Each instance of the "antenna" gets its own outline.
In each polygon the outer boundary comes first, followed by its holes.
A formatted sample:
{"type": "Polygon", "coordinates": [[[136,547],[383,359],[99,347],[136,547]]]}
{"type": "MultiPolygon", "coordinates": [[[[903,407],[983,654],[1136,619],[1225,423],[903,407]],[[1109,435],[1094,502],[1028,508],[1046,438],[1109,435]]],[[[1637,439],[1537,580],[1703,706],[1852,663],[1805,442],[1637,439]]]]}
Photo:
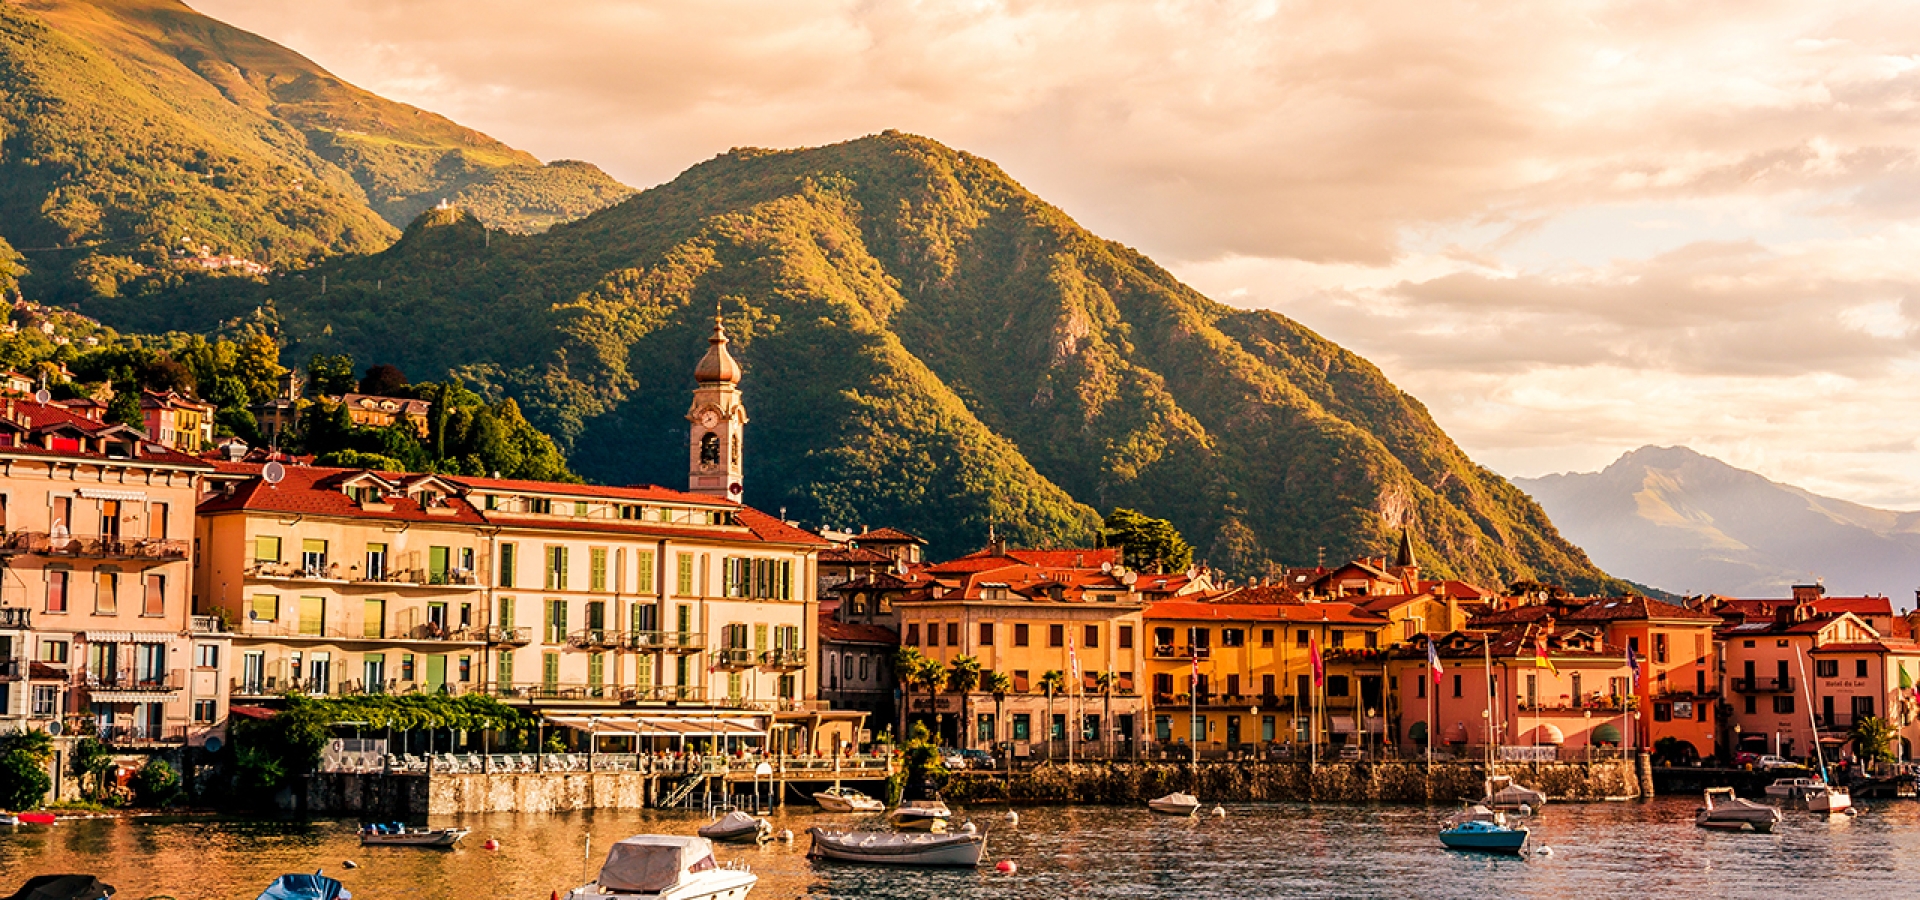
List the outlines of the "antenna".
{"type": "Polygon", "coordinates": [[[280,483],[286,476],[285,466],[276,461],[270,461],[262,467],[261,476],[263,480],[271,486],[280,483]]]}
{"type": "Polygon", "coordinates": [[[43,387],[35,392],[33,397],[36,402],[44,405],[48,403],[52,398],[51,392],[43,387]]]}

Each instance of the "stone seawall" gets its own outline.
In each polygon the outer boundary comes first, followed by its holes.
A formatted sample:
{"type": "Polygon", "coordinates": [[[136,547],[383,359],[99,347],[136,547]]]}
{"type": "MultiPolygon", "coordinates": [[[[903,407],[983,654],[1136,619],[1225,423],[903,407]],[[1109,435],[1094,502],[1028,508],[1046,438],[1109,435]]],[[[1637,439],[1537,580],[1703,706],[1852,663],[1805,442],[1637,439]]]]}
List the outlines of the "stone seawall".
{"type": "Polygon", "coordinates": [[[655,777],[633,773],[601,773],[389,774],[322,773],[309,776],[302,790],[292,798],[294,810],[311,813],[332,813],[401,818],[462,813],[646,808],[653,798],[655,777]]]}
{"type": "MultiPolygon", "coordinates": [[[[1196,772],[1185,764],[1147,762],[1050,764],[1011,777],[983,772],[957,772],[949,780],[942,795],[955,802],[1011,801],[1018,803],[1138,803],[1178,790],[1192,792],[1208,801],[1286,801],[1451,803],[1483,796],[1486,769],[1483,764],[1437,763],[1429,770],[1423,763],[1325,763],[1312,770],[1306,763],[1203,763],[1196,772]]],[[[1560,801],[1592,801],[1641,795],[1638,776],[1631,760],[1612,760],[1584,763],[1501,764],[1497,770],[1560,801]]]]}

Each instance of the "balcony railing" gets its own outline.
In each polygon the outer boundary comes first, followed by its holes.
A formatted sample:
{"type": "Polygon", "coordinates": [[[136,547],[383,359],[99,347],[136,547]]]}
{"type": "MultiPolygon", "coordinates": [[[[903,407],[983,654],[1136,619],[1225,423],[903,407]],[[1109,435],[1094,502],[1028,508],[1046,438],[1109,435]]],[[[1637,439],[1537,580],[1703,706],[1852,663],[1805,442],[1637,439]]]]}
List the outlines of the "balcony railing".
{"type": "Polygon", "coordinates": [[[27,629],[31,628],[30,619],[31,610],[24,608],[9,608],[0,610],[0,629],[27,629]]]}
{"type": "Polygon", "coordinates": [[[576,648],[611,649],[623,647],[627,642],[626,634],[620,631],[600,628],[598,629],[586,629],[569,634],[566,642],[568,646],[576,648]]]}
{"type": "Polygon", "coordinates": [[[29,669],[29,660],[18,657],[0,658],[0,682],[18,681],[26,677],[29,669]]]}
{"type": "Polygon", "coordinates": [[[57,557],[175,561],[187,559],[191,542],[184,540],[148,538],[126,538],[110,535],[56,535],[45,532],[16,531],[7,533],[0,540],[0,553],[21,553],[57,557]]]}
{"type": "Polygon", "coordinates": [[[300,562],[283,562],[259,560],[248,565],[245,571],[248,577],[264,579],[322,581],[369,586],[482,588],[477,573],[464,570],[436,571],[418,568],[393,568],[374,573],[362,573],[358,566],[343,566],[337,561],[311,565],[300,562]]]}
{"type": "Polygon", "coordinates": [[[1153,649],[1153,658],[1165,660],[1185,660],[1194,658],[1209,659],[1211,647],[1207,646],[1196,647],[1167,645],[1156,645],[1153,649]]]}
{"type": "Polygon", "coordinates": [[[163,693],[177,691],[185,687],[185,673],[182,668],[163,672],[130,668],[114,670],[88,670],[84,672],[83,683],[88,689],[163,693]]]}
{"type": "Polygon", "coordinates": [[[483,638],[487,643],[517,646],[524,646],[532,642],[532,629],[528,627],[491,626],[483,630],[483,638]]]}
{"type": "Polygon", "coordinates": [[[1793,679],[1789,677],[1744,677],[1732,679],[1733,687],[1736,692],[1747,693],[1789,693],[1795,690],[1793,679]]]}
{"type": "Polygon", "coordinates": [[[95,724],[94,734],[104,743],[115,745],[138,745],[184,743],[187,739],[187,725],[150,726],[146,725],[113,725],[95,724]]]}
{"type": "Polygon", "coordinates": [[[754,651],[743,648],[721,648],[712,652],[712,665],[718,669],[729,670],[737,670],[755,667],[756,661],[756,655],[754,651]]]}
{"type": "Polygon", "coordinates": [[[705,648],[705,634],[697,632],[669,631],[639,631],[627,633],[628,649],[652,651],[656,650],[679,653],[698,652],[705,648]]]}
{"type": "Polygon", "coordinates": [[[536,682],[504,684],[494,683],[482,686],[475,686],[472,690],[505,699],[544,700],[589,700],[675,702],[703,702],[705,697],[705,689],[699,686],[639,686],[599,685],[559,682],[536,682]]]}
{"type": "Polygon", "coordinates": [[[198,634],[221,634],[229,631],[217,616],[199,615],[192,615],[190,619],[190,626],[193,633],[198,634]]]}
{"type": "Polygon", "coordinates": [[[782,648],[762,652],[761,657],[761,665],[767,668],[783,670],[792,670],[804,668],[808,665],[808,654],[804,648],[782,648]]]}

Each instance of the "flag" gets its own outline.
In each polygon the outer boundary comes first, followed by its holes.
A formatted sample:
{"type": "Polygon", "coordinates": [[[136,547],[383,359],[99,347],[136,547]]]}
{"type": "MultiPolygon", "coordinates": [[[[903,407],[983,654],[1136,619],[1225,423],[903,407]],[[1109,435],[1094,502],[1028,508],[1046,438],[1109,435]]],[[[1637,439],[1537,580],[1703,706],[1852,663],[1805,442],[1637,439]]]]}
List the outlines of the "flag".
{"type": "Polygon", "coordinates": [[[1899,663],[1899,685],[1903,690],[1913,688],[1913,681],[1906,668],[1904,661],[1899,663]]]}
{"type": "Polygon", "coordinates": [[[1543,667],[1557,675],[1557,669],[1549,657],[1546,636],[1544,632],[1536,636],[1535,645],[1535,667],[1543,667]]]}
{"type": "Polygon", "coordinates": [[[1325,680],[1324,663],[1316,639],[1310,638],[1309,645],[1310,661],[1315,687],[1324,686],[1325,680]]]}
{"type": "Polygon", "coordinates": [[[1636,690],[1640,686],[1641,670],[1638,655],[1632,646],[1628,646],[1626,656],[1627,664],[1630,670],[1632,681],[1632,688],[1636,690]]]}
{"type": "Polygon", "coordinates": [[[1442,680],[1443,668],[1438,656],[1434,641],[1430,636],[1427,648],[1428,661],[1434,685],[1439,686],[1442,680]]]}
{"type": "Polygon", "coordinates": [[[1198,658],[1197,651],[1192,655],[1191,662],[1191,666],[1190,691],[1197,693],[1200,680],[1200,674],[1198,666],[1198,658]]]}
{"type": "Polygon", "coordinates": [[[1070,669],[1072,673],[1073,684],[1077,686],[1081,681],[1081,671],[1077,656],[1077,651],[1074,639],[1069,636],[1067,645],[1069,651],[1070,669]]]}

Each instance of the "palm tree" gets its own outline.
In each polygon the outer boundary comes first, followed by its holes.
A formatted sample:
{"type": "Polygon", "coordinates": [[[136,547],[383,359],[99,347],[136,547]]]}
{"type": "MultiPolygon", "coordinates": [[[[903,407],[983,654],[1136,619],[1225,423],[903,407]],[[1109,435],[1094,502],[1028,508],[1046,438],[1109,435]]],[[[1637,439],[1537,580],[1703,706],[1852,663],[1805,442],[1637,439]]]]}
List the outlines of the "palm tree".
{"type": "Polygon", "coordinates": [[[993,744],[997,745],[1001,724],[1004,720],[1004,703],[1006,695],[1014,688],[1012,678],[1004,672],[990,672],[984,673],[982,687],[994,696],[995,704],[994,733],[993,744]]]}
{"type": "Polygon", "coordinates": [[[902,706],[900,712],[898,733],[900,740],[905,741],[911,701],[911,690],[917,683],[915,679],[920,668],[927,659],[918,648],[902,644],[895,652],[892,659],[893,671],[902,688],[902,706]]]}
{"type": "Polygon", "coordinates": [[[1049,762],[1053,757],[1053,739],[1051,731],[1053,714],[1053,699],[1056,693],[1064,690],[1066,685],[1066,676],[1060,670],[1049,670],[1042,675],[1040,683],[1047,696],[1047,740],[1049,762]]]}
{"type": "Polygon", "coordinates": [[[942,684],[946,682],[947,670],[943,664],[935,659],[923,657],[912,675],[911,681],[926,690],[929,698],[929,711],[934,724],[936,744],[939,739],[937,732],[940,717],[937,708],[937,695],[942,684]]]}
{"type": "Polygon", "coordinates": [[[950,670],[947,674],[948,688],[960,694],[960,726],[959,731],[963,739],[959,743],[964,746],[970,746],[973,740],[966,736],[972,722],[970,707],[970,694],[979,687],[982,676],[982,668],[978,659],[970,655],[959,655],[949,662],[950,670]]]}
{"type": "Polygon", "coordinates": [[[1112,758],[1111,736],[1112,732],[1112,720],[1111,705],[1113,690],[1118,683],[1117,676],[1111,671],[1094,672],[1094,684],[1103,696],[1102,742],[1108,758],[1112,758]]]}

